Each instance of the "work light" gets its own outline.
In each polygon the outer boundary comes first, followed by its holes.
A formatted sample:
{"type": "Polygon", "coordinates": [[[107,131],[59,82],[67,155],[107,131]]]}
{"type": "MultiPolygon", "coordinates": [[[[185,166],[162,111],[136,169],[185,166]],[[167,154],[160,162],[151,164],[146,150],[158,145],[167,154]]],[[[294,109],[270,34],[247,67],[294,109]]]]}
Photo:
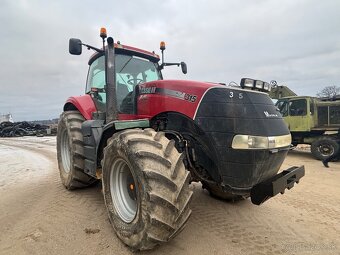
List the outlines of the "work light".
{"type": "Polygon", "coordinates": [[[259,80],[256,80],[255,83],[255,88],[259,89],[260,90],[264,89],[263,88],[263,86],[264,82],[259,80]]]}
{"type": "Polygon", "coordinates": [[[241,86],[242,88],[246,87],[249,88],[253,88],[254,86],[254,80],[252,79],[246,78],[242,78],[241,81],[241,86]]]}
{"type": "Polygon", "coordinates": [[[264,82],[263,89],[269,92],[270,90],[271,92],[271,86],[268,82],[264,82]]]}

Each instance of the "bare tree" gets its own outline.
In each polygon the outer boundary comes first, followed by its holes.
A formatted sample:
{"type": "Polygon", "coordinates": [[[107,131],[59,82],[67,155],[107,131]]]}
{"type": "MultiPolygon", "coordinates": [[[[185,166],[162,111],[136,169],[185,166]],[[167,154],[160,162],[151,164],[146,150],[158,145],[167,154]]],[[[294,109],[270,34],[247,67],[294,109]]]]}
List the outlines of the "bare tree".
{"type": "Polygon", "coordinates": [[[321,90],[321,91],[316,94],[319,97],[334,97],[338,95],[340,95],[340,87],[338,87],[334,85],[332,86],[327,86],[321,90]]]}

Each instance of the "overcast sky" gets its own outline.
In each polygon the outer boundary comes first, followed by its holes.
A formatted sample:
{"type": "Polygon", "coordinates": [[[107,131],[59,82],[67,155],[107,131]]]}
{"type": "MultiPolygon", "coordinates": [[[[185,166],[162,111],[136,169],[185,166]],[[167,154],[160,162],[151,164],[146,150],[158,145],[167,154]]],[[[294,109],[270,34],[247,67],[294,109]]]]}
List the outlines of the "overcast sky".
{"type": "Polygon", "coordinates": [[[167,44],[166,61],[185,61],[188,66],[188,75],[183,75],[177,67],[169,67],[164,73],[165,78],[184,79],[230,83],[232,81],[239,82],[243,76],[267,81],[276,80],[280,84],[286,84],[299,95],[314,95],[324,87],[331,85],[340,86],[340,0],[330,0],[230,0],[212,1],[186,0],[160,1],[155,0],[125,1],[70,1],[2,0],[0,11],[1,38],[0,43],[0,114],[11,112],[15,121],[57,118],[61,112],[63,105],[68,96],[84,94],[87,65],[87,61],[92,52],[84,50],[82,56],[73,56],[68,53],[68,38],[73,37],[79,38],[85,43],[100,47],[99,29],[103,26],[107,28],[108,34],[123,43],[159,53],[159,42],[163,39],[167,44]]]}

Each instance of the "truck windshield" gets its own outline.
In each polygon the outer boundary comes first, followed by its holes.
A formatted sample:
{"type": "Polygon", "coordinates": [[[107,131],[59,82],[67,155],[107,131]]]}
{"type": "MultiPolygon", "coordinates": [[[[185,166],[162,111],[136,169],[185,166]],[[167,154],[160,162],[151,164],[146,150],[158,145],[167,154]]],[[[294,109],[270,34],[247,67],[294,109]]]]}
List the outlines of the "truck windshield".
{"type": "Polygon", "coordinates": [[[288,114],[288,101],[286,100],[278,100],[275,105],[278,109],[283,117],[287,116],[288,114]]]}
{"type": "MultiPolygon", "coordinates": [[[[138,57],[129,55],[115,54],[116,74],[116,83],[117,101],[118,107],[121,112],[122,106],[123,100],[128,97],[130,97],[136,85],[143,83],[162,79],[161,78],[161,75],[158,69],[158,64],[143,58],[138,57]]],[[[98,96],[98,100],[102,102],[102,103],[106,103],[106,98],[104,86],[105,86],[105,57],[101,56],[92,62],[89,69],[86,88],[86,92],[89,93],[93,87],[99,89],[98,96]]]]}

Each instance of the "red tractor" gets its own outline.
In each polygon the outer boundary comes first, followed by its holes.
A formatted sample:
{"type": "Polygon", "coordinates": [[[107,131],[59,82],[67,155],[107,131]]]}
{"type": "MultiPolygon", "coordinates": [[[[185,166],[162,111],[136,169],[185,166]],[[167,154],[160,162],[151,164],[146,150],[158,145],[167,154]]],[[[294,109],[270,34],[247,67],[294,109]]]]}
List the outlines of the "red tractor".
{"type": "Polygon", "coordinates": [[[103,188],[104,198],[110,221],[118,236],[124,243],[136,250],[150,249],[159,244],[171,240],[183,229],[191,214],[190,203],[192,192],[188,185],[192,182],[201,182],[203,186],[212,196],[228,200],[235,200],[250,197],[252,202],[258,205],[277,194],[293,187],[304,174],[304,167],[293,167],[278,174],[279,169],[286,156],[291,144],[291,136],[281,116],[266,93],[270,89],[269,84],[258,80],[242,79],[240,88],[213,83],[177,80],[163,80],[161,71],[165,66],[174,65],[181,66],[184,74],[188,70],[185,63],[165,63],[164,58],[165,43],[161,43],[162,63],[155,53],[116,43],[111,37],[107,38],[105,29],[101,29],[103,48],[97,48],[83,43],[78,39],[70,39],[69,50],[71,54],[80,55],[84,46],[96,52],[90,57],[86,88],[86,94],[78,97],[70,97],[65,104],[58,124],[57,149],[58,163],[62,182],[67,189],[83,188],[101,179],[103,188]]]}

